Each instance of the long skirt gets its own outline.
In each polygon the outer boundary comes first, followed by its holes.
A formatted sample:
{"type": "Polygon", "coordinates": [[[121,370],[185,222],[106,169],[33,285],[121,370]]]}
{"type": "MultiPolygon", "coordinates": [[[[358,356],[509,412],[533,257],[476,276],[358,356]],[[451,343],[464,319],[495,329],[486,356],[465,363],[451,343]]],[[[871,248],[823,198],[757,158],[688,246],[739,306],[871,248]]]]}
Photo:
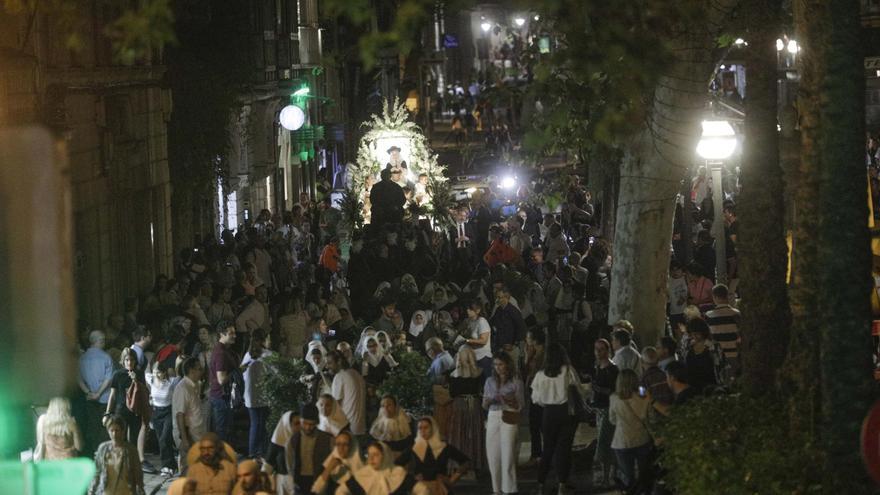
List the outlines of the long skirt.
{"type": "Polygon", "coordinates": [[[453,410],[453,404],[452,399],[447,388],[439,385],[433,385],[433,402],[434,406],[433,415],[435,421],[438,426],[442,438],[448,438],[448,428],[453,410]]]}
{"type": "Polygon", "coordinates": [[[475,396],[461,396],[453,399],[452,412],[447,430],[448,434],[447,442],[457,448],[471,459],[474,469],[481,470],[487,467],[484,442],[485,434],[485,429],[483,421],[480,399],[475,396]]]}

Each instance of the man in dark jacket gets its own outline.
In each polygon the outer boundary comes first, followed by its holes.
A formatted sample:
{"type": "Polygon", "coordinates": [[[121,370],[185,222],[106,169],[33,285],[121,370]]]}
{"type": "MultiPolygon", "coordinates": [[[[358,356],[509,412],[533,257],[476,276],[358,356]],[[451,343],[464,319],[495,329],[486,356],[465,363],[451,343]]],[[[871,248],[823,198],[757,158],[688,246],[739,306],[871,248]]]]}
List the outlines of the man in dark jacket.
{"type": "Polygon", "coordinates": [[[524,340],[526,332],[526,324],[519,309],[510,303],[510,292],[506,287],[502,287],[496,291],[496,308],[489,321],[492,330],[491,337],[491,344],[493,353],[502,350],[512,355],[516,362],[519,356],[518,351],[519,345],[524,340]]]}
{"type": "Polygon", "coordinates": [[[381,172],[381,181],[373,186],[370,192],[371,210],[371,222],[376,228],[380,228],[387,223],[400,223],[403,218],[403,206],[406,200],[403,190],[394,180],[399,179],[400,169],[391,170],[386,169],[381,172]],[[391,176],[393,172],[396,176],[391,176]]]}
{"type": "Polygon", "coordinates": [[[292,435],[287,446],[288,473],[292,475],[296,493],[310,493],[312,485],[323,469],[323,462],[330,454],[333,448],[333,436],[317,429],[319,418],[317,407],[311,403],[302,407],[300,418],[300,430],[292,435]]]}

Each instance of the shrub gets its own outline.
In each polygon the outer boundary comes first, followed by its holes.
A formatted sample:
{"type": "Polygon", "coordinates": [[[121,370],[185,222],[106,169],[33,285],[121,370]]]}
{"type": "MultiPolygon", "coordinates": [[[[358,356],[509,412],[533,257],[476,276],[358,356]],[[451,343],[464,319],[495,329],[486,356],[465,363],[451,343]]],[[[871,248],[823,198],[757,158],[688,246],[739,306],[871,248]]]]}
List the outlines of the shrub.
{"type": "Polygon", "coordinates": [[[309,364],[302,359],[290,358],[276,354],[263,359],[266,369],[260,387],[263,398],[271,409],[267,424],[271,431],[283,413],[289,410],[299,411],[300,407],[309,400],[308,386],[300,382],[300,378],[311,369],[309,364]]]}
{"type": "Polygon", "coordinates": [[[391,371],[386,379],[378,389],[380,395],[390,394],[396,397],[399,405],[414,417],[432,414],[432,386],[427,374],[430,363],[426,357],[416,352],[403,352],[395,356],[399,365],[391,371]]]}
{"type": "Polygon", "coordinates": [[[686,494],[724,493],[729,494],[776,494],[813,493],[821,490],[820,468],[821,464],[819,452],[802,437],[794,438],[789,432],[788,414],[780,397],[753,398],[738,394],[715,396],[697,399],[677,409],[657,427],[662,441],[660,464],[669,471],[665,479],[675,493],[686,494]]]}

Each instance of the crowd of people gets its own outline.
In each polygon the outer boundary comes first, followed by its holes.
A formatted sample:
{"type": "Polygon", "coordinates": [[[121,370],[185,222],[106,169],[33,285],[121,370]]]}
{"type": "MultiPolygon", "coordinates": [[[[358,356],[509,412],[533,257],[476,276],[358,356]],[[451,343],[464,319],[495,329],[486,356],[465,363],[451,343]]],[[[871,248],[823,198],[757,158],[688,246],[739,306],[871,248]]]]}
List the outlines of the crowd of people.
{"type": "Polygon", "coordinates": [[[265,211],[237,232],[224,231],[220,240],[181,252],[174,277],[159,276],[150,292],[127,299],[123,313],[110,315],[103,330],[83,330],[79,380],[82,397],[54,399],[38,425],[37,459],[94,456],[98,469],[90,494],[136,494],[144,491],[143,472],[177,476],[169,492],[204,494],[255,493],[448,494],[462,477],[478,479],[487,472],[492,493],[519,493],[518,471],[536,468],[541,490],[574,491],[572,446],[579,424],[596,425],[593,486],[619,485],[631,493],[647,493],[659,478],[651,422],[672,413],[691,398],[728,386],[738,374],[738,317],[733,290],[712,283],[703,270],[674,260],[670,268],[668,325],[660,342],[639,342],[639,332],[626,320],[606,325],[611,260],[609,243],[597,235],[590,192],[573,180],[561,213],[546,213],[529,190],[521,191],[516,211],[505,216],[490,192],[460,205],[454,226],[438,230],[426,219],[374,223],[355,233],[348,247],[337,238],[339,217],[328,201],[314,205],[307,196],[284,214],[265,211]],[[430,412],[414,414],[396,396],[378,392],[406,353],[424,354],[431,386],[430,412]],[[268,424],[271,405],[262,387],[266,376],[278,372],[271,364],[271,356],[306,361],[308,371],[296,379],[308,387],[308,399],[282,410],[277,424],[268,424]],[[144,455],[154,447],[162,464],[154,467],[144,455]],[[519,459],[519,445],[528,440],[530,459],[519,459]]]}

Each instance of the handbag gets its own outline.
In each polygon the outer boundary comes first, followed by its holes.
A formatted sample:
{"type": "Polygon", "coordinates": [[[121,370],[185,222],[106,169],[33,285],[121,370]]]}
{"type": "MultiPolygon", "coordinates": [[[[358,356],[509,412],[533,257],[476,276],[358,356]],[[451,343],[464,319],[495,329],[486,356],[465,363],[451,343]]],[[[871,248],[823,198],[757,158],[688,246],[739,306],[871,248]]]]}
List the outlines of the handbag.
{"type": "Polygon", "coordinates": [[[152,410],[149,403],[149,396],[145,385],[136,380],[132,380],[131,384],[126,391],[125,403],[128,410],[146,422],[150,420],[152,414],[152,410]]]}
{"type": "Polygon", "coordinates": [[[595,413],[589,405],[587,400],[580,387],[576,378],[568,387],[568,395],[569,411],[578,423],[582,422],[591,424],[595,424],[595,413]]]}
{"type": "Polygon", "coordinates": [[[521,413],[518,411],[506,410],[502,410],[502,422],[509,425],[519,425],[521,417],[521,413]]]}

